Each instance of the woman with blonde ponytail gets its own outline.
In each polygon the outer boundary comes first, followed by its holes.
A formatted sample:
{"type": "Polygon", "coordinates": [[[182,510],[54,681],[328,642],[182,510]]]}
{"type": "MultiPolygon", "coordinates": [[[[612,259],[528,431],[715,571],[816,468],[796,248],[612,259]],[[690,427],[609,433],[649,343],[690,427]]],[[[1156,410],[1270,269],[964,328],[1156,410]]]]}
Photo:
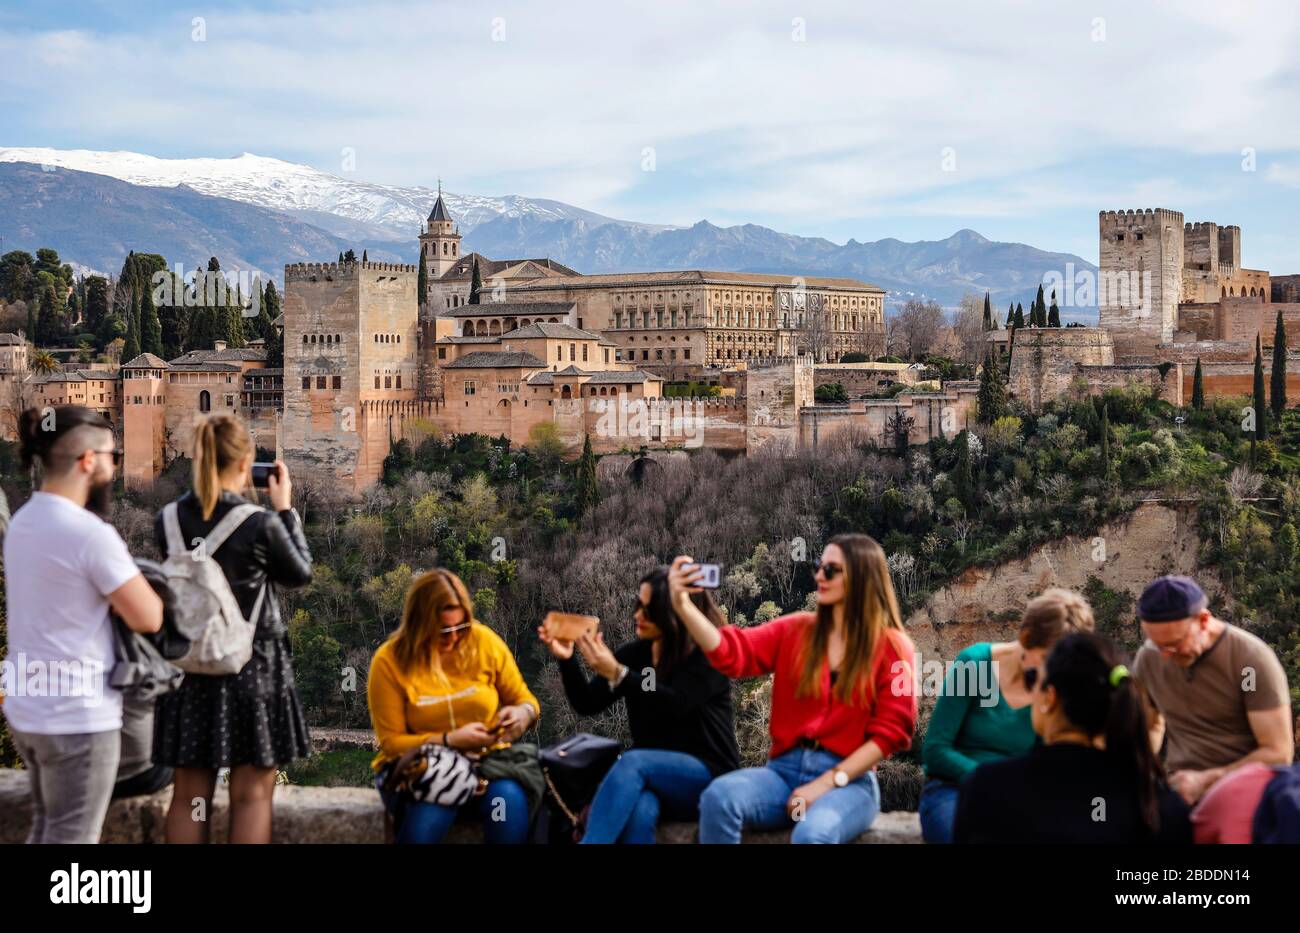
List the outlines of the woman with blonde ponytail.
{"type": "MultiPolygon", "coordinates": [[[[167,842],[207,842],[209,822],[193,818],[195,797],[205,800],[209,812],[219,768],[230,768],[230,842],[266,843],[271,841],[271,802],[278,767],[309,753],[308,732],[293,677],[287,634],[275,595],[276,587],[300,587],[312,579],[312,561],[300,519],[292,504],[292,487],[286,464],[276,460],[267,488],[271,509],[256,509],[208,554],[221,566],[246,619],[257,613],[252,657],[239,673],[227,675],[187,674],[180,690],[159,699],[156,713],[154,762],[175,768],[174,793],[166,824],[167,842]]],[[[192,488],[175,503],[181,539],[188,550],[207,538],[232,510],[246,505],[255,450],[247,429],[235,416],[222,414],[201,419],[196,428],[193,449],[192,488]]],[[[155,538],[161,552],[168,553],[165,511],[155,521],[155,538]]]]}

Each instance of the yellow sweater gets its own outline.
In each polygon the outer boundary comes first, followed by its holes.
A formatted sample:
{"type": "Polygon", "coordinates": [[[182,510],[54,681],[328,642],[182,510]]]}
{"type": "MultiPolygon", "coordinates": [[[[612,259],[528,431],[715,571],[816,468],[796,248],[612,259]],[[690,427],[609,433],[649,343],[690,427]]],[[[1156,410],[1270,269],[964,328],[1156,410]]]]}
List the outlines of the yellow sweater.
{"type": "Polygon", "coordinates": [[[375,769],[437,735],[477,721],[490,725],[500,706],[531,704],[540,716],[540,703],[528,688],[506,643],[488,627],[476,621],[453,654],[441,654],[441,673],[431,666],[404,672],[399,669],[391,641],[384,642],[373,655],[367,688],[372,725],[381,749],[372,764],[375,769]]]}

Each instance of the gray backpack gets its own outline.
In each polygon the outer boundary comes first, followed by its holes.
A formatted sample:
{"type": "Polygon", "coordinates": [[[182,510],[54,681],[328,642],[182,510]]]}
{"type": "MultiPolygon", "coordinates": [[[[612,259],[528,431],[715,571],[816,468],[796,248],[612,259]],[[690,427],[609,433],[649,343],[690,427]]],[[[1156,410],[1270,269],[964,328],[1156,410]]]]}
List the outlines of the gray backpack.
{"type": "Polygon", "coordinates": [[[218,675],[238,673],[251,658],[253,638],[266,592],[266,586],[259,592],[250,619],[245,619],[223,570],[213,556],[235,530],[254,515],[264,511],[260,506],[246,502],[231,509],[204,539],[199,539],[193,551],[186,547],[179,524],[176,502],[164,507],[163,514],[168,553],[162,567],[175,599],[174,616],[177,629],[190,640],[190,649],[173,663],[187,673],[218,675]]]}

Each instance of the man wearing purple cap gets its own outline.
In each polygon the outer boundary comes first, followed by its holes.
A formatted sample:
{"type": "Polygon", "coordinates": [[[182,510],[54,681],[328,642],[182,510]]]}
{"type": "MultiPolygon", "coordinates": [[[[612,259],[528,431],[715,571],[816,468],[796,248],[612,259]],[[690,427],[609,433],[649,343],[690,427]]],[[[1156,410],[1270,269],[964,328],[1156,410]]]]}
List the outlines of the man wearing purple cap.
{"type": "Polygon", "coordinates": [[[1145,642],[1135,659],[1135,673],[1158,713],[1152,732],[1167,735],[1166,765],[1171,786],[1190,804],[1195,803],[1220,777],[1248,763],[1290,764],[1294,753],[1293,725],[1285,671],[1273,651],[1259,637],[1215,617],[1208,609],[1208,598],[1195,581],[1185,576],[1163,576],[1147,586],[1139,599],[1138,614],[1145,642]]]}

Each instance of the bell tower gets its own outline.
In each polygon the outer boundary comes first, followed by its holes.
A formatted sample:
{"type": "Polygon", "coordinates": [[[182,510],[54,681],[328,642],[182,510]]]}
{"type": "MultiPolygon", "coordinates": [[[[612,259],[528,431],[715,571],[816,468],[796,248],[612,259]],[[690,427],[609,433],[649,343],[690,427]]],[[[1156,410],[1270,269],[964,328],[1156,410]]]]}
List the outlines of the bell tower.
{"type": "Polygon", "coordinates": [[[425,229],[419,236],[421,258],[431,279],[439,278],[452,268],[461,257],[460,246],[461,236],[457,230],[444,201],[439,180],[438,196],[426,222],[425,229]]]}

